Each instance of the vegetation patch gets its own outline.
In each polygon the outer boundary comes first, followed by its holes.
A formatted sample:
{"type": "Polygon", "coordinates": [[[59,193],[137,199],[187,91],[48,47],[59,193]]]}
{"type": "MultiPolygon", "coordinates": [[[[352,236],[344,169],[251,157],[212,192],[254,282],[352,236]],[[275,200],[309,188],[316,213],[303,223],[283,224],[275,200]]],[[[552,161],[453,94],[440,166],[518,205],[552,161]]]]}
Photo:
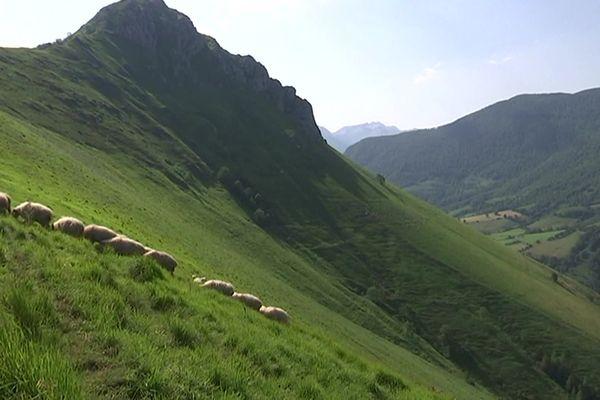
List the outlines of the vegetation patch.
{"type": "Polygon", "coordinates": [[[27,398],[60,399],[84,399],[79,382],[80,377],[72,367],[70,363],[61,352],[44,342],[31,339],[31,326],[25,325],[25,330],[22,326],[23,320],[18,324],[5,315],[0,315],[0,398],[10,400],[19,400],[27,398]]]}

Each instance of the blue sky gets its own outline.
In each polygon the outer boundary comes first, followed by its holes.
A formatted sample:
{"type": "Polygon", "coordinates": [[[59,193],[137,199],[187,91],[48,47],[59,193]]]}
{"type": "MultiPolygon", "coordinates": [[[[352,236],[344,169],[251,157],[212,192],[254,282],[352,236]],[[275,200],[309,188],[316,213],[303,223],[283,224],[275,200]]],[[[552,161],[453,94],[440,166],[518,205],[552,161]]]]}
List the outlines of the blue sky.
{"type": "MultiPolygon", "coordinates": [[[[333,130],[345,125],[374,121],[379,121],[405,129],[441,125],[495,102],[522,93],[573,92],[600,85],[600,1],[591,0],[367,0],[166,0],[167,5],[189,15],[198,31],[215,37],[223,47],[233,53],[250,54],[266,66],[272,76],[297,89],[298,94],[312,102],[317,122],[333,130]]],[[[56,0],[52,1],[0,0],[0,47],[31,46],[61,38],[76,30],[111,0],[56,0]]]]}

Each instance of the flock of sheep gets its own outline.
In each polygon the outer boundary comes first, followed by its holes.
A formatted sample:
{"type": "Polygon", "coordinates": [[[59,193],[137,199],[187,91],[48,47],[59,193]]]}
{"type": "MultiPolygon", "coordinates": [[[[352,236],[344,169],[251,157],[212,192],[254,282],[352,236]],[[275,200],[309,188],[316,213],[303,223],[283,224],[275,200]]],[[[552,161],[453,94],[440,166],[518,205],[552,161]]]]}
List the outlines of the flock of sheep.
{"type": "Polygon", "coordinates": [[[287,323],[289,320],[289,314],[281,308],[272,306],[264,306],[260,298],[252,294],[235,292],[233,285],[231,283],[219,280],[208,280],[204,277],[200,277],[193,275],[193,282],[205,287],[216,290],[227,296],[230,296],[240,301],[249,308],[256,310],[268,318],[281,322],[287,323]]]}
{"type": "MultiPolygon", "coordinates": [[[[64,216],[52,223],[53,211],[45,205],[28,201],[20,204],[11,210],[11,197],[7,194],[0,191],[0,214],[11,214],[16,218],[20,218],[30,223],[36,222],[43,226],[48,227],[75,237],[83,237],[93,242],[111,247],[117,254],[127,256],[139,255],[153,259],[162,267],[173,273],[177,264],[175,258],[168,253],[149,248],[139,242],[117,233],[109,228],[94,224],[85,226],[80,220],[72,217],[64,216]]],[[[193,282],[205,287],[213,289],[238,300],[248,307],[257,311],[271,319],[285,323],[289,322],[289,314],[284,310],[278,307],[264,306],[262,302],[257,296],[247,293],[236,293],[231,283],[219,280],[208,280],[203,277],[198,277],[192,276],[193,282]]]]}

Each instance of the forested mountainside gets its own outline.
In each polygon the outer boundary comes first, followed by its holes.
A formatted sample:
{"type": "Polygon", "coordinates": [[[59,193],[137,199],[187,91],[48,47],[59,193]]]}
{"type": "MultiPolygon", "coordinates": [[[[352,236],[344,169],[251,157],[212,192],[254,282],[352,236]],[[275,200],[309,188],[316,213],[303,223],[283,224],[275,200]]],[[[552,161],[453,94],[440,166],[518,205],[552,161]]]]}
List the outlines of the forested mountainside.
{"type": "MultiPolygon", "coordinates": [[[[401,185],[419,196],[460,216],[514,209],[528,216],[526,227],[541,220],[544,227],[566,230],[563,234],[577,233],[581,238],[577,245],[559,253],[559,258],[552,252],[539,254],[539,258],[566,272],[572,272],[593,287],[600,288],[600,255],[596,243],[600,240],[596,227],[600,217],[597,206],[600,202],[600,163],[597,155],[600,148],[600,89],[593,89],[574,94],[557,94],[523,95],[493,105],[439,128],[415,131],[390,137],[367,139],[348,149],[347,154],[357,162],[401,185]]],[[[540,223],[530,229],[538,231],[540,223]]]]}

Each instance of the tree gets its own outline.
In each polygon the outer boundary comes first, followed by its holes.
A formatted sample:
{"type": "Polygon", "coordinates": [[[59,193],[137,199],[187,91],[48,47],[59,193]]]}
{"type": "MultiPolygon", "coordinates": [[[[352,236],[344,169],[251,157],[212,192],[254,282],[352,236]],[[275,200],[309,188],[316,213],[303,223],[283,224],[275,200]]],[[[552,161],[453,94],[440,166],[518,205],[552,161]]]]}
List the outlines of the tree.
{"type": "Polygon", "coordinates": [[[366,297],[370,299],[372,302],[376,303],[380,303],[384,301],[385,299],[385,294],[383,290],[379,287],[375,286],[372,286],[367,289],[366,293],[366,297]]]}
{"type": "Polygon", "coordinates": [[[232,186],[233,182],[233,177],[229,168],[225,166],[222,166],[218,171],[216,176],[220,183],[221,182],[224,186],[228,187],[232,186]]]}
{"type": "Polygon", "coordinates": [[[260,208],[259,208],[254,211],[252,218],[259,226],[264,226],[267,224],[269,216],[265,211],[260,208]]]}
{"type": "Polygon", "coordinates": [[[575,392],[579,385],[577,378],[572,374],[570,374],[565,385],[565,388],[569,394],[575,392]]]}

